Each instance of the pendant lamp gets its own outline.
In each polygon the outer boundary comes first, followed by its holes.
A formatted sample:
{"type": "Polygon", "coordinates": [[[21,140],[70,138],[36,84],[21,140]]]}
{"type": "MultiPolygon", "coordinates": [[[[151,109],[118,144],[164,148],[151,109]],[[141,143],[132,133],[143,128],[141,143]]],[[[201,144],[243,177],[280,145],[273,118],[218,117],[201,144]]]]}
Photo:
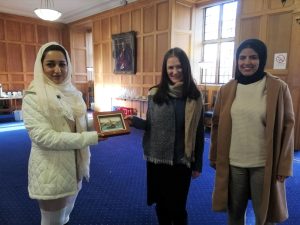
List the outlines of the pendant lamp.
{"type": "Polygon", "coordinates": [[[58,11],[54,9],[54,4],[53,0],[41,0],[41,7],[34,10],[34,13],[40,18],[44,20],[50,21],[54,21],[61,17],[61,12],[58,11]]]}

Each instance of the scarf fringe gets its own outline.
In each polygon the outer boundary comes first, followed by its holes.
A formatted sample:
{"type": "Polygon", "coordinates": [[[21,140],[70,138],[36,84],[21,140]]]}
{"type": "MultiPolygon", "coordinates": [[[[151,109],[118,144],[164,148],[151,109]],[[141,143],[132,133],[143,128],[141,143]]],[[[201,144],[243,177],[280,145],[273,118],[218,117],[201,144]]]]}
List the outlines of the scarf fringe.
{"type": "MultiPolygon", "coordinates": [[[[144,160],[145,160],[152,163],[157,164],[163,164],[172,165],[170,166],[174,165],[174,162],[171,160],[162,159],[158,159],[153,157],[144,155],[144,160]]],[[[191,167],[191,163],[190,162],[187,158],[183,158],[181,162],[189,168],[191,167]]]]}

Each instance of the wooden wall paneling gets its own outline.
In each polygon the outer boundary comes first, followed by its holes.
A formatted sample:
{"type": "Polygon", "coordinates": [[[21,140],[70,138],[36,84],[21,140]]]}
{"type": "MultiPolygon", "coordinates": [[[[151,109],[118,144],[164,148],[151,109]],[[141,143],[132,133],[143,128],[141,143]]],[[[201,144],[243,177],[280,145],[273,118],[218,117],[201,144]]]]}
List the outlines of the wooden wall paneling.
{"type": "Polygon", "coordinates": [[[11,74],[10,79],[11,77],[11,82],[13,83],[17,83],[21,82],[24,83],[24,75],[22,74],[11,74]]]}
{"type": "Polygon", "coordinates": [[[49,42],[54,41],[58,42],[58,43],[62,44],[61,30],[59,28],[53,27],[48,27],[48,40],[49,42]]]}
{"type": "Polygon", "coordinates": [[[142,81],[143,76],[141,74],[137,74],[134,76],[132,76],[132,84],[138,86],[142,87],[143,83],[143,79],[142,81]]]}
{"type": "Polygon", "coordinates": [[[4,20],[2,19],[0,19],[0,40],[4,40],[5,38],[5,34],[4,29],[5,31],[4,26],[4,20]]]}
{"type": "Polygon", "coordinates": [[[145,34],[149,33],[154,32],[155,24],[155,10],[154,5],[149,5],[151,6],[144,7],[143,10],[143,33],[145,34]]]}
{"type": "Polygon", "coordinates": [[[140,35],[141,31],[142,23],[142,16],[141,9],[136,9],[131,12],[131,29],[137,33],[137,35],[140,35]]]}
{"type": "Polygon", "coordinates": [[[182,4],[182,3],[178,1],[176,2],[175,15],[175,19],[174,23],[175,25],[175,29],[182,30],[189,30],[189,32],[192,28],[192,17],[193,13],[192,12],[192,8],[190,5],[182,4]]]}
{"type": "Polygon", "coordinates": [[[35,25],[30,23],[22,23],[21,26],[21,34],[22,34],[21,36],[22,42],[35,43],[36,43],[36,34],[35,25]]]}
{"type": "Polygon", "coordinates": [[[101,39],[102,41],[106,40],[110,40],[111,39],[110,30],[110,22],[109,18],[105,18],[101,20],[101,39]]]}
{"type": "Polygon", "coordinates": [[[122,13],[120,16],[120,23],[121,33],[125,32],[129,32],[131,29],[131,21],[130,12],[125,12],[127,13],[122,13]]]}
{"type": "Polygon", "coordinates": [[[36,47],[33,45],[25,45],[24,48],[25,65],[24,71],[26,72],[30,72],[33,73],[34,69],[34,65],[36,57],[37,52],[36,51],[36,47]]]}
{"type": "Polygon", "coordinates": [[[110,19],[111,30],[111,34],[116,34],[120,33],[120,22],[118,21],[120,21],[119,17],[120,19],[119,15],[114,15],[116,16],[112,16],[110,19]]]}
{"type": "Polygon", "coordinates": [[[93,55],[94,61],[93,66],[94,66],[93,70],[94,68],[95,79],[98,79],[99,77],[100,72],[102,71],[101,68],[102,61],[101,52],[101,45],[99,44],[94,44],[93,49],[93,55]]]}
{"type": "Polygon", "coordinates": [[[33,73],[28,73],[30,74],[26,74],[25,81],[24,86],[25,84],[25,88],[29,86],[29,85],[33,79],[33,73]]]}
{"type": "Polygon", "coordinates": [[[77,74],[84,74],[86,76],[87,73],[86,68],[86,49],[84,48],[81,49],[77,48],[74,52],[75,57],[74,58],[74,66],[73,64],[74,69],[74,73],[77,74]]]}
{"type": "Polygon", "coordinates": [[[175,39],[173,44],[174,48],[175,46],[180,48],[184,50],[190,59],[191,59],[191,42],[192,38],[190,33],[187,33],[177,32],[173,35],[175,35],[175,39]]]}
{"type": "Polygon", "coordinates": [[[6,23],[5,27],[6,29],[6,39],[9,41],[21,41],[21,23],[17,21],[15,21],[7,20],[6,23]]]}
{"type": "MultiPolygon", "coordinates": [[[[56,33],[60,32],[61,28],[61,24],[43,22],[37,19],[35,19],[8,14],[0,13],[0,53],[1,51],[0,60],[0,81],[3,86],[4,91],[19,91],[27,88],[33,77],[33,70],[36,54],[41,45],[48,41],[48,35],[51,35],[52,31],[48,31],[48,27],[57,29],[56,33]]],[[[61,40],[54,40],[59,42],[61,40]]]]}
{"type": "Polygon", "coordinates": [[[0,72],[8,71],[7,70],[7,59],[6,55],[7,57],[6,47],[5,43],[1,43],[0,41],[0,53],[1,51],[0,58],[0,72]]]}
{"type": "Polygon", "coordinates": [[[268,20],[269,20],[267,28],[267,41],[266,41],[268,48],[268,57],[267,61],[266,68],[273,68],[274,56],[275,53],[287,53],[289,52],[291,36],[292,24],[292,15],[289,11],[289,13],[286,13],[270,15],[268,20]]]}
{"type": "Polygon", "coordinates": [[[169,37],[168,32],[163,32],[165,33],[161,33],[157,34],[156,40],[156,49],[155,66],[156,67],[155,71],[161,71],[163,60],[164,54],[168,51],[169,47],[169,37]]]}
{"type": "Polygon", "coordinates": [[[143,77],[143,83],[144,85],[149,86],[153,85],[154,81],[154,78],[152,74],[147,75],[146,73],[143,77]]]}
{"type": "Polygon", "coordinates": [[[260,17],[251,17],[253,18],[249,18],[241,19],[240,24],[240,29],[239,36],[240,42],[246,39],[251,38],[259,38],[260,36],[260,17]]]}
{"type": "Polygon", "coordinates": [[[96,20],[98,21],[94,21],[93,24],[93,30],[92,28],[93,36],[93,43],[98,44],[100,42],[101,38],[101,25],[100,21],[96,20]]]}
{"type": "Polygon", "coordinates": [[[25,89],[26,88],[24,82],[11,82],[9,87],[9,91],[21,91],[25,89]]]}
{"type": "Polygon", "coordinates": [[[150,35],[148,36],[144,36],[143,41],[143,53],[142,51],[143,57],[143,72],[153,72],[154,70],[154,47],[153,49],[154,43],[154,35],[150,35]]]}
{"type": "Polygon", "coordinates": [[[144,38],[141,37],[136,37],[136,48],[137,46],[136,53],[137,53],[136,58],[137,68],[136,66],[137,72],[136,70],[137,74],[139,74],[142,72],[143,64],[142,66],[143,61],[142,60],[143,56],[142,51],[143,53],[143,47],[142,43],[143,43],[142,39],[144,38]]]}
{"type": "MultiPolygon", "coordinates": [[[[278,0],[268,0],[268,8],[273,10],[276,9],[282,9],[283,7],[282,2],[278,0]]],[[[286,8],[291,6],[295,4],[295,1],[293,0],[286,0],[284,7],[286,8]]]]}
{"type": "Polygon", "coordinates": [[[112,52],[111,41],[107,41],[107,42],[102,43],[102,59],[103,59],[102,63],[103,73],[111,73],[113,69],[112,70],[112,66],[113,66],[111,62],[112,62],[111,57],[112,59],[112,52]]]}
{"type": "Polygon", "coordinates": [[[130,86],[131,84],[131,79],[132,75],[124,75],[120,76],[121,78],[121,85],[124,86],[130,86]]]}
{"type": "Polygon", "coordinates": [[[48,27],[43,25],[37,25],[37,40],[39,44],[44,44],[48,42],[48,27]]]}
{"type": "Polygon", "coordinates": [[[169,10],[169,4],[166,0],[166,2],[162,2],[157,4],[157,19],[158,17],[157,21],[156,30],[159,31],[163,31],[168,29],[169,27],[169,15],[170,17],[169,10]]]}
{"type": "Polygon", "coordinates": [[[300,72],[299,68],[300,48],[300,24],[296,23],[296,18],[300,18],[300,12],[295,12],[293,15],[292,19],[292,23],[291,38],[289,54],[288,63],[289,70],[288,79],[287,83],[288,82],[293,100],[293,103],[296,121],[295,126],[295,148],[299,150],[300,150],[300,72]]]}
{"type": "Polygon", "coordinates": [[[20,44],[7,43],[7,71],[10,72],[23,72],[23,65],[22,52],[22,48],[20,44]]]}
{"type": "MultiPolygon", "coordinates": [[[[0,82],[3,86],[3,84],[7,84],[8,86],[9,79],[8,74],[0,73],[0,82]]],[[[3,89],[4,91],[4,88],[3,89]]]]}
{"type": "Polygon", "coordinates": [[[242,6],[241,8],[241,12],[244,16],[245,15],[253,13],[261,12],[263,10],[264,2],[263,0],[244,0],[240,1],[240,2],[242,6]]]}

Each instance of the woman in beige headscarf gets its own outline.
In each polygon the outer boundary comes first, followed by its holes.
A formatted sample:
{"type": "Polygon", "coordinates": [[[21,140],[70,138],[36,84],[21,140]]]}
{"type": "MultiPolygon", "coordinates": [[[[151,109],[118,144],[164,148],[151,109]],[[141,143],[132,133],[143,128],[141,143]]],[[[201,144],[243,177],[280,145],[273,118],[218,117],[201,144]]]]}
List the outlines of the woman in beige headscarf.
{"type": "Polygon", "coordinates": [[[86,112],[86,106],[82,98],[82,94],[75,88],[71,82],[71,64],[69,56],[67,52],[62,46],[54,42],[45,44],[41,47],[37,55],[34,70],[34,78],[24,96],[22,110],[23,110],[25,126],[32,141],[32,144],[28,167],[28,189],[30,198],[37,200],[41,211],[41,225],[60,225],[68,223],[70,214],[73,208],[78,193],[81,187],[81,183],[83,178],[89,179],[89,174],[90,154],[89,145],[97,144],[100,139],[95,131],[87,131],[86,112]]]}

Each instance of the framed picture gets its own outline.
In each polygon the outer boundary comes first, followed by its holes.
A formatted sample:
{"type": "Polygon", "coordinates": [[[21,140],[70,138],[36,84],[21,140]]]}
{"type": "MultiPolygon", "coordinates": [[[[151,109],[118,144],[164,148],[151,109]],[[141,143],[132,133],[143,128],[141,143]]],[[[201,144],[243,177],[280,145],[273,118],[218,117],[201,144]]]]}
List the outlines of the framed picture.
{"type": "Polygon", "coordinates": [[[121,111],[98,112],[96,112],[96,111],[93,113],[94,121],[94,125],[97,132],[102,134],[106,137],[117,135],[129,134],[130,132],[130,128],[128,124],[124,119],[123,112],[121,111]]]}
{"type": "Polygon", "coordinates": [[[114,61],[114,73],[117,74],[135,74],[136,72],[136,37],[135,32],[132,31],[130,32],[123,33],[112,35],[112,46],[114,61]]]}

